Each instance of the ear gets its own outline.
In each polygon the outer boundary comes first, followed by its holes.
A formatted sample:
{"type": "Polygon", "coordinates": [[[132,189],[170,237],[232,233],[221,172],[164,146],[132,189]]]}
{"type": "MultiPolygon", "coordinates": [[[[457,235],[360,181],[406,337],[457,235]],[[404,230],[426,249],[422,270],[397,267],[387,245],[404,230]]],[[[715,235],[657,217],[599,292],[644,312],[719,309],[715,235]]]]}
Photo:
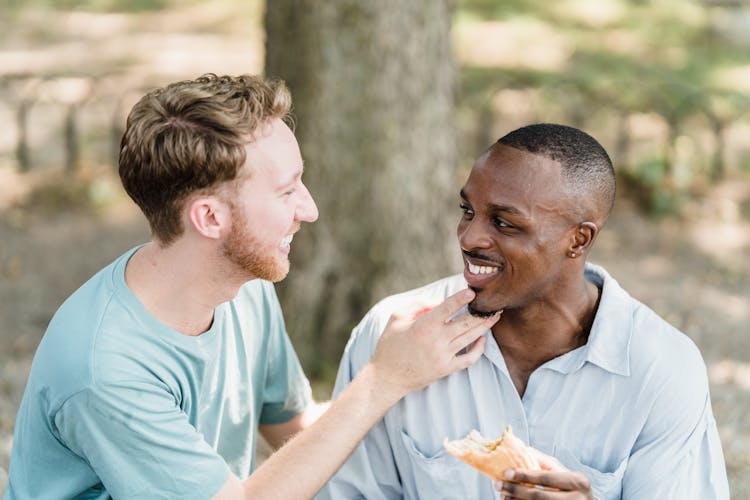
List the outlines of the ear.
{"type": "Polygon", "coordinates": [[[189,201],[187,207],[187,216],[189,223],[196,232],[202,236],[211,239],[220,239],[231,226],[231,209],[228,204],[217,197],[208,195],[209,196],[199,196],[189,201]]]}
{"type": "Polygon", "coordinates": [[[567,250],[568,257],[572,258],[576,258],[579,256],[584,256],[590,249],[599,230],[598,226],[595,223],[586,221],[581,223],[573,229],[573,232],[570,245],[567,250]]]}

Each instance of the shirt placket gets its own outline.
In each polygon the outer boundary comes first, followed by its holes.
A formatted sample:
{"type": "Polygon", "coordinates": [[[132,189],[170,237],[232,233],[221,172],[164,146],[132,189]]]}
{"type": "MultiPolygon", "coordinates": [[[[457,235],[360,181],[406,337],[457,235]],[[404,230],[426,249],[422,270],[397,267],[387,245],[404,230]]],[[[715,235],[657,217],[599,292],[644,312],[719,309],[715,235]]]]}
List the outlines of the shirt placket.
{"type": "MultiPolygon", "coordinates": [[[[495,399],[488,405],[481,405],[478,412],[482,431],[489,437],[499,437],[505,427],[511,425],[514,434],[528,443],[529,439],[529,426],[524,404],[513,383],[500,349],[492,335],[488,334],[484,356],[493,366],[495,378],[500,395],[499,402],[495,399]]],[[[487,396],[486,388],[479,387],[474,396],[476,401],[483,401],[487,396]]]]}

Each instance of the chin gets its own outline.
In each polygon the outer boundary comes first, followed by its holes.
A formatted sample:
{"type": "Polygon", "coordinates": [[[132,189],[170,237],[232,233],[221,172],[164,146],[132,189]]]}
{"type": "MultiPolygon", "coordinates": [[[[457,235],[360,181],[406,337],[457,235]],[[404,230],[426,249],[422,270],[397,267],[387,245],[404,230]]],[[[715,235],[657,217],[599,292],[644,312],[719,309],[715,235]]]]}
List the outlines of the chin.
{"type": "Polygon", "coordinates": [[[285,270],[280,270],[278,271],[273,275],[266,279],[271,282],[276,283],[282,281],[287,277],[288,273],[288,268],[285,270]]]}
{"type": "Polygon", "coordinates": [[[501,309],[499,308],[486,308],[481,306],[476,303],[476,299],[468,304],[467,308],[469,313],[473,316],[482,318],[486,318],[491,316],[501,309]]]}

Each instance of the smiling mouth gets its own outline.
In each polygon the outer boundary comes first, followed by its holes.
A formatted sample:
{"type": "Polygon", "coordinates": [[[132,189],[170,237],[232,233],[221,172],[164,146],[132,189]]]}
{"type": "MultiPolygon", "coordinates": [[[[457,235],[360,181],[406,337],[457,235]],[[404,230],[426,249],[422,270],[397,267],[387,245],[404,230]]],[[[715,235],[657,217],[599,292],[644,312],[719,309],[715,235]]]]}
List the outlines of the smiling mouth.
{"type": "Polygon", "coordinates": [[[291,243],[293,239],[294,234],[290,234],[283,239],[280,244],[279,247],[283,248],[289,246],[291,243]]]}
{"type": "Polygon", "coordinates": [[[467,266],[470,273],[474,275],[488,275],[497,273],[500,269],[498,267],[490,266],[482,266],[473,264],[467,260],[467,266]]]}
{"type": "Polygon", "coordinates": [[[477,255],[468,251],[464,251],[464,260],[466,264],[466,269],[470,275],[486,277],[496,274],[501,270],[501,266],[489,263],[489,259],[477,255]]]}

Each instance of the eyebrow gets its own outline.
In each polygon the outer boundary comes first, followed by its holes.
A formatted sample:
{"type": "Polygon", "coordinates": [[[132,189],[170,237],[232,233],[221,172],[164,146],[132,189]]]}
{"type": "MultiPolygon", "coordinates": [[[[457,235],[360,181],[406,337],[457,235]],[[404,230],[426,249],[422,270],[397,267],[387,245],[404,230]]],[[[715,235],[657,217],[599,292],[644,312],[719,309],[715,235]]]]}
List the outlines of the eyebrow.
{"type": "Polygon", "coordinates": [[[288,186],[297,182],[297,180],[301,178],[304,172],[304,162],[302,162],[300,166],[299,170],[295,171],[294,174],[289,177],[283,182],[281,183],[282,189],[286,188],[288,186]]]}
{"type": "MultiPolygon", "coordinates": [[[[527,218],[526,214],[520,210],[512,206],[506,205],[501,205],[490,203],[486,205],[489,212],[501,212],[508,213],[522,217],[527,218]]],[[[460,196],[466,201],[470,201],[464,189],[460,189],[460,196]]]]}

